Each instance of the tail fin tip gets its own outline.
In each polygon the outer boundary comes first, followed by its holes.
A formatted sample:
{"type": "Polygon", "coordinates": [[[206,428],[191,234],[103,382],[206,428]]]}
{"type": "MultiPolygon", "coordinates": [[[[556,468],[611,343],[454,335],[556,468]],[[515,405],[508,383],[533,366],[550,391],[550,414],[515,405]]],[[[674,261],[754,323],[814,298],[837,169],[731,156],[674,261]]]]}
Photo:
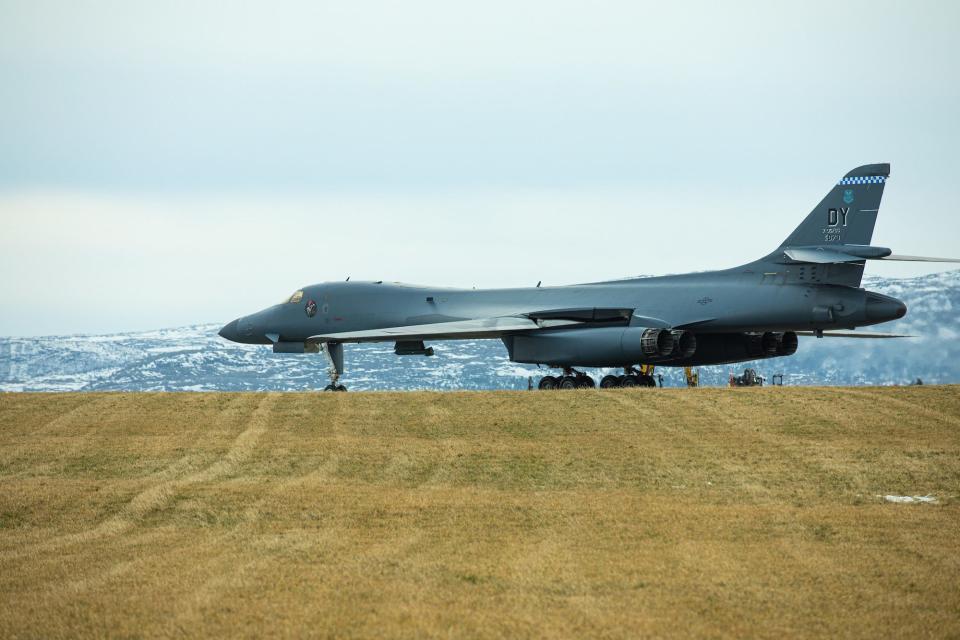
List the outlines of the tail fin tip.
{"type": "Polygon", "coordinates": [[[869,177],[877,177],[888,178],[890,174],[890,163],[878,163],[859,166],[845,174],[844,179],[850,178],[869,177]]]}

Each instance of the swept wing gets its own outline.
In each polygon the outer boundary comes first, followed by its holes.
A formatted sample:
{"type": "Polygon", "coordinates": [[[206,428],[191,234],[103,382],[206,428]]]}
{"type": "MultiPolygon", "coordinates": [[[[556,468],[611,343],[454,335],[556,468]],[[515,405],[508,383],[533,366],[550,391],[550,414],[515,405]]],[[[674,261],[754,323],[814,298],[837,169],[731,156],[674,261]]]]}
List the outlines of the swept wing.
{"type": "Polygon", "coordinates": [[[495,338],[511,333],[582,324],[582,321],[561,319],[549,320],[534,320],[530,318],[517,316],[474,319],[356,331],[336,332],[315,335],[310,337],[309,341],[328,342],[370,342],[390,340],[463,339],[495,338]]]}
{"type": "Polygon", "coordinates": [[[443,322],[390,327],[376,329],[325,333],[312,336],[307,340],[317,342],[369,342],[395,340],[407,341],[433,339],[470,339],[495,338],[517,333],[563,327],[625,325],[631,321],[640,322],[649,327],[667,327],[667,323],[661,320],[640,316],[632,316],[632,309],[616,308],[594,308],[593,307],[545,310],[516,315],[447,321],[443,322]]]}

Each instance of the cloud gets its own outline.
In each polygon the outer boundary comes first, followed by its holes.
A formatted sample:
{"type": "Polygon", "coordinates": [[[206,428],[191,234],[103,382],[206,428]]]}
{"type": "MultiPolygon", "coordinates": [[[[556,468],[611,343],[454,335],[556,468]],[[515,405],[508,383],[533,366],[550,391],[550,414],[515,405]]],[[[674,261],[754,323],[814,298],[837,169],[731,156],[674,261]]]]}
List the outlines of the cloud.
{"type": "MultiPolygon", "coordinates": [[[[745,192],[740,187],[699,191],[639,189],[454,190],[445,192],[372,194],[236,195],[119,196],[77,192],[28,192],[0,195],[0,271],[11,276],[0,279],[0,335],[143,329],[229,319],[276,302],[301,285],[347,277],[466,287],[498,287],[571,284],[645,274],[675,273],[736,266],[763,255],[777,246],[802,217],[813,198],[797,189],[759,186],[745,192]],[[786,203],[781,214],[767,206],[779,200],[786,203]]],[[[891,275],[917,272],[918,267],[902,264],[871,266],[870,272],[891,275]]],[[[915,236],[913,247],[925,244],[915,236]]],[[[922,264],[923,272],[937,267],[922,264]]]]}
{"type": "MultiPolygon", "coordinates": [[[[539,2],[467,5],[444,2],[115,3],[38,1],[0,6],[0,269],[0,333],[144,328],[233,317],[307,282],[351,276],[482,286],[564,283],[732,266],[774,248],[843,172],[863,163],[891,161],[894,168],[874,242],[909,254],[954,255],[960,224],[954,212],[960,83],[949,82],[960,48],[953,32],[960,9],[955,2],[912,6],[899,3],[703,4],[539,2]]],[[[877,265],[873,272],[895,275],[917,273],[912,266],[877,265]]]]}

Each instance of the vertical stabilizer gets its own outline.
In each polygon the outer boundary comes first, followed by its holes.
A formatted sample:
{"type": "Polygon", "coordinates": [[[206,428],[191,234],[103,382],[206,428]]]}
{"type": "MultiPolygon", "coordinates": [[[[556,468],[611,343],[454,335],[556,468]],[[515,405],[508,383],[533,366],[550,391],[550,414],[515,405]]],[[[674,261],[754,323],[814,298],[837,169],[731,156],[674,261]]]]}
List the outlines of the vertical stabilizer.
{"type": "Polygon", "coordinates": [[[870,245],[885,185],[890,173],[890,164],[884,163],[860,166],[849,172],[837,182],[776,251],[759,261],[771,267],[769,271],[777,271],[787,264],[787,281],[860,287],[865,261],[849,261],[838,263],[804,266],[804,260],[795,257],[813,250],[842,252],[844,245],[870,245]]]}
{"type": "Polygon", "coordinates": [[[805,246],[841,244],[869,245],[871,240],[885,184],[890,174],[890,163],[881,163],[861,166],[847,173],[826,195],[782,244],[780,248],[805,246]]]}

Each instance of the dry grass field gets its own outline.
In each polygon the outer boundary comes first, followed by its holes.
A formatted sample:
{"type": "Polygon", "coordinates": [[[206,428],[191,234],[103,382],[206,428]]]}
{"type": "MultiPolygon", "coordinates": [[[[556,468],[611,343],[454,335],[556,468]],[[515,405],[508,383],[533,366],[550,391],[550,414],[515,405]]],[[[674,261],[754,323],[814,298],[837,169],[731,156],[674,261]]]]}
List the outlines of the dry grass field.
{"type": "Polygon", "coordinates": [[[649,389],[563,392],[272,394],[0,394],[0,637],[644,637],[960,637],[960,387],[914,388],[649,389]],[[878,495],[935,495],[936,504],[893,504],[878,495]]]}

